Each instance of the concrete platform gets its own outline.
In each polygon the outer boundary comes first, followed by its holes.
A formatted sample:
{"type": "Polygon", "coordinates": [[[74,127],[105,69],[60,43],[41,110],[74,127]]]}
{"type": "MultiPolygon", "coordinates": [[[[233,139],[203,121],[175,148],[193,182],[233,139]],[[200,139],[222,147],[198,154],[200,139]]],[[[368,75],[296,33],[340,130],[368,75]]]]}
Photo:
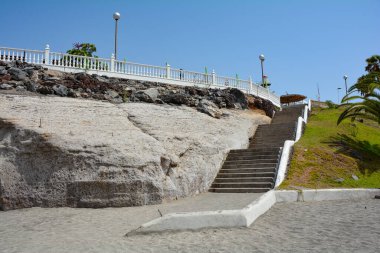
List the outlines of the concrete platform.
{"type": "Polygon", "coordinates": [[[264,194],[260,193],[213,193],[209,192],[207,193],[203,193],[196,196],[169,202],[158,205],[150,206],[153,208],[155,207],[160,210],[163,215],[168,213],[185,212],[217,211],[220,210],[236,210],[244,208],[258,198],[264,194]]]}

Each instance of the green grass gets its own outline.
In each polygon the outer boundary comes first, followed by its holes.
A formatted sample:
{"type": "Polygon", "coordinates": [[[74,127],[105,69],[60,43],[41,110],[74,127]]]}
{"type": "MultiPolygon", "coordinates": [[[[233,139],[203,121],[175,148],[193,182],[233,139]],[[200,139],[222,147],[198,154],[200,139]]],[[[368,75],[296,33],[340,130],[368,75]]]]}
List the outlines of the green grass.
{"type": "Polygon", "coordinates": [[[350,120],[345,121],[338,126],[336,124],[337,119],[344,108],[332,109],[321,109],[317,108],[312,111],[304,134],[300,140],[294,147],[294,154],[289,168],[287,177],[279,188],[286,189],[297,187],[314,188],[328,188],[332,187],[347,188],[380,188],[380,126],[375,123],[364,121],[363,123],[357,122],[352,123],[350,120]],[[360,180],[353,180],[352,175],[358,176],[360,180]],[[344,182],[337,182],[336,179],[344,178],[344,182]]]}

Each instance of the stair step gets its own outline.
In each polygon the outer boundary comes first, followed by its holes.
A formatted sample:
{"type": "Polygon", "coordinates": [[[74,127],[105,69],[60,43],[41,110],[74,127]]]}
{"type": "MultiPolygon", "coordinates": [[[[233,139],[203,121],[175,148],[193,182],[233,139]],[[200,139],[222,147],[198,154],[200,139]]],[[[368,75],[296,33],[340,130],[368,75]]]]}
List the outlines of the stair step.
{"type": "Polygon", "coordinates": [[[234,182],[230,183],[213,183],[211,187],[212,188],[271,188],[273,184],[273,182],[258,182],[254,183],[248,182],[234,182]]]}
{"type": "Polygon", "coordinates": [[[259,193],[266,192],[270,190],[270,188],[210,188],[209,192],[224,193],[259,193]]]}
{"type": "Polygon", "coordinates": [[[227,160],[225,161],[224,165],[237,164],[247,164],[264,163],[277,163],[278,161],[278,157],[271,159],[260,159],[254,158],[242,160],[243,159],[227,160]]]}
{"type": "Polygon", "coordinates": [[[275,172],[275,168],[238,168],[230,169],[232,168],[225,169],[223,167],[220,171],[220,173],[246,173],[263,172],[270,172],[274,173],[275,172]]]}
{"type": "Polygon", "coordinates": [[[278,148],[283,147],[283,143],[281,144],[258,144],[252,143],[249,147],[249,148],[253,148],[258,146],[265,147],[276,147],[278,148]]]}
{"type": "Polygon", "coordinates": [[[278,159],[279,155],[277,152],[276,154],[270,155],[243,155],[245,154],[240,155],[236,154],[237,155],[231,155],[229,154],[226,159],[226,162],[231,161],[243,160],[260,159],[278,159]]]}
{"type": "Polygon", "coordinates": [[[217,177],[214,182],[215,183],[232,182],[272,182],[274,181],[274,177],[232,177],[234,178],[217,177]]]}
{"type": "Polygon", "coordinates": [[[230,150],[230,153],[239,153],[243,152],[247,153],[264,154],[276,152],[280,151],[279,150],[278,148],[256,148],[252,149],[234,149],[230,150]]]}
{"type": "Polygon", "coordinates": [[[287,138],[285,139],[274,141],[259,141],[255,140],[251,141],[249,146],[252,146],[252,144],[261,145],[265,145],[265,144],[269,145],[274,144],[281,144],[283,145],[286,140],[293,139],[291,138],[287,138]]]}
{"type": "Polygon", "coordinates": [[[237,178],[248,177],[246,178],[253,177],[274,177],[275,175],[275,171],[266,172],[264,171],[255,171],[251,172],[229,172],[223,173],[225,172],[219,172],[217,176],[218,179],[223,178],[237,178]]]}
{"type": "Polygon", "coordinates": [[[275,168],[277,164],[277,162],[273,163],[252,163],[234,164],[223,164],[222,169],[226,169],[243,168],[275,168]]]}

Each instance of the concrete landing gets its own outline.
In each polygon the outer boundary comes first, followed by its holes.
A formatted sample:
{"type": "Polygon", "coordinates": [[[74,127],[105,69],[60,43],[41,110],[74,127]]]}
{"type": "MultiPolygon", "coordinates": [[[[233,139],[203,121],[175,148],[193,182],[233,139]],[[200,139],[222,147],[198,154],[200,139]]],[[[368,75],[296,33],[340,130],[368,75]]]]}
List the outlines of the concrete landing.
{"type": "Polygon", "coordinates": [[[264,194],[262,193],[215,193],[209,192],[200,194],[194,197],[190,197],[153,206],[152,207],[156,207],[160,210],[163,215],[168,213],[185,212],[215,211],[222,210],[236,210],[244,208],[258,198],[264,194]]]}

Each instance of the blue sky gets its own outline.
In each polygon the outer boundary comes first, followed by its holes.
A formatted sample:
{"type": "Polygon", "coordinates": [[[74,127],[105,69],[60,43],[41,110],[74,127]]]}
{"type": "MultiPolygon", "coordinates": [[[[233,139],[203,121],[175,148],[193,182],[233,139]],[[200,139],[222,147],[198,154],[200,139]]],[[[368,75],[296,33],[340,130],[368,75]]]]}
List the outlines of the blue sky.
{"type": "Polygon", "coordinates": [[[203,72],[206,65],[210,71],[215,68],[216,73],[225,76],[238,76],[245,80],[251,75],[256,82],[260,80],[260,63],[258,56],[262,53],[266,56],[265,65],[265,73],[272,83],[272,88],[277,94],[292,93],[304,94],[313,99],[317,97],[317,84],[319,84],[322,100],[337,100],[337,87],[344,88],[343,74],[349,75],[348,83],[352,84],[364,73],[365,59],[374,54],[380,54],[380,43],[379,22],[380,0],[323,0],[313,1],[291,0],[261,0],[128,0],[80,0],[72,1],[38,0],[32,1],[2,0],[0,20],[2,24],[0,46],[34,49],[43,49],[45,44],[49,44],[52,51],[64,52],[76,42],[90,42],[96,44],[98,49],[97,56],[109,58],[113,50],[114,23],[112,16],[114,11],[120,11],[118,58],[140,63],[156,65],[164,65],[167,61],[172,67],[203,72]]]}

